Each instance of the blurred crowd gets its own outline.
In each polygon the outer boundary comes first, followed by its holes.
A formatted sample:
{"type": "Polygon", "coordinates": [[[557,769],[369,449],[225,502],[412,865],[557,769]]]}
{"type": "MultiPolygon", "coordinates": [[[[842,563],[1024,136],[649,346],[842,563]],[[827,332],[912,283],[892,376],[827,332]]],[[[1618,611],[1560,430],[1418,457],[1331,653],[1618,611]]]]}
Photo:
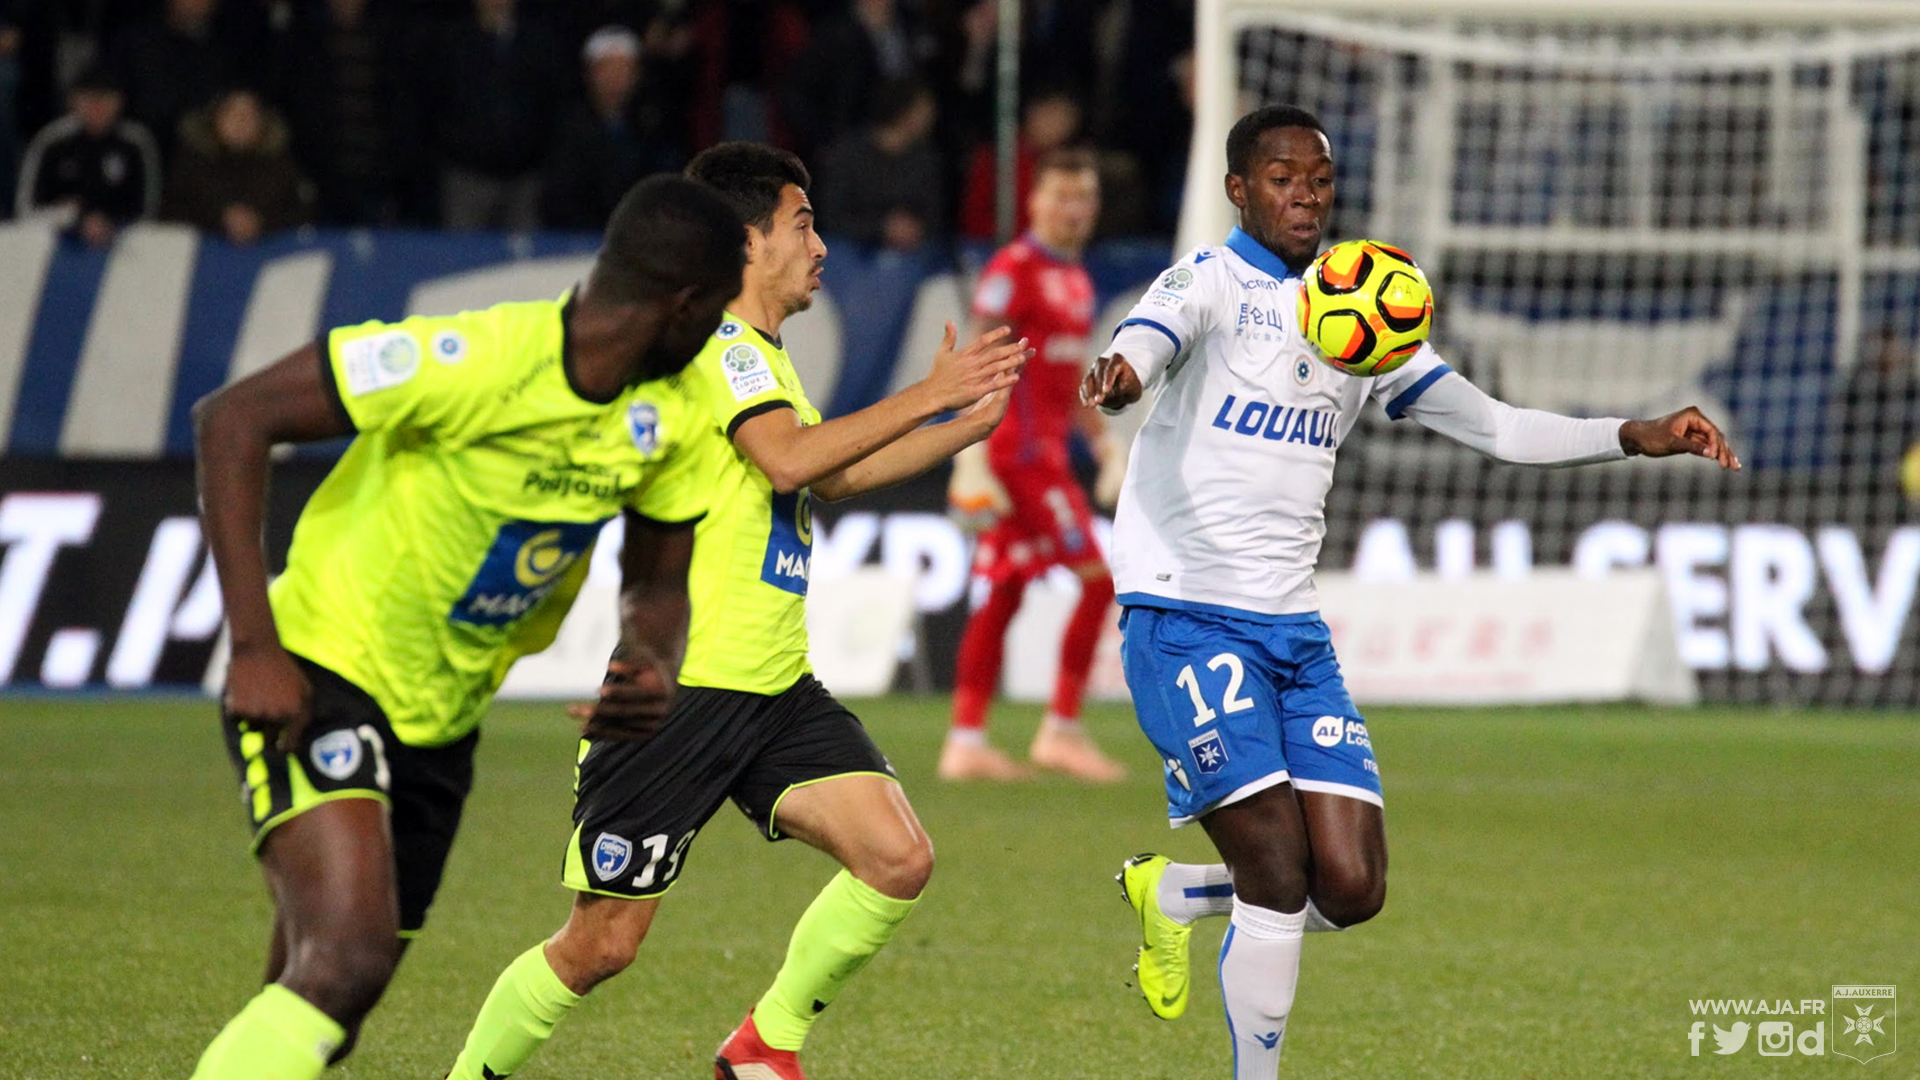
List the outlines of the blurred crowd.
{"type": "MultiPolygon", "coordinates": [[[[723,139],[761,139],[796,151],[812,167],[823,230],[881,250],[905,251],[994,235],[999,16],[995,0],[0,0],[0,214],[51,216],[86,244],[105,245],[128,222],[149,218],[187,222],[238,243],[302,224],[470,229],[599,229],[621,192],[647,173],[676,169],[700,148],[723,139]]],[[[1192,0],[1023,0],[1017,207],[1039,155],[1068,144],[1095,148],[1105,184],[1104,235],[1170,235],[1177,215],[1191,125],[1192,0]]]]}

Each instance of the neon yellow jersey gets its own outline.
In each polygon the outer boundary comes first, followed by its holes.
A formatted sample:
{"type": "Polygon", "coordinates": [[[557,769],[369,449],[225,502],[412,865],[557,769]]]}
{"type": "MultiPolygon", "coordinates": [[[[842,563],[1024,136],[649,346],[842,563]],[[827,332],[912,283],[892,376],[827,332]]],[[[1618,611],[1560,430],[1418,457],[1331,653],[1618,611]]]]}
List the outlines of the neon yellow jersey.
{"type": "Polygon", "coordinates": [[[602,525],[626,506],[657,522],[686,522],[704,514],[720,447],[685,396],[667,380],[644,384],[602,405],[579,397],[566,375],[563,303],[508,303],[460,315],[338,328],[325,337],[327,371],[358,436],[306,505],[296,526],[286,570],[270,592],[283,645],[359,685],[381,705],[401,741],[420,747],[447,744],[474,730],[514,660],[550,645],[585,576],[602,525]]]}
{"type": "Polygon", "coordinates": [[[691,612],[688,645],[680,683],[768,695],[783,692],[809,671],[805,610],[812,544],[811,500],[808,491],[778,495],[764,472],[731,443],[731,436],[746,419],[780,408],[793,407],[804,425],[819,423],[821,414],[808,402],[786,351],[729,313],[701,353],[679,378],[689,396],[703,407],[712,434],[724,439],[708,514],[698,524],[689,581],[691,612]]]}

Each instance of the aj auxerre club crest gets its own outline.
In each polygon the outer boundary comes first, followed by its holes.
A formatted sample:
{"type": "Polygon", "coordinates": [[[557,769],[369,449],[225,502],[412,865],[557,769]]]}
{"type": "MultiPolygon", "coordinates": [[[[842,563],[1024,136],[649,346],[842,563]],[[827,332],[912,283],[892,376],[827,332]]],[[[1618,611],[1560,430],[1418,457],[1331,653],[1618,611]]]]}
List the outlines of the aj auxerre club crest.
{"type": "Polygon", "coordinates": [[[1199,772],[1206,775],[1216,774],[1224,769],[1229,759],[1225,745],[1218,731],[1213,730],[1189,740],[1189,746],[1199,772]]]}
{"type": "Polygon", "coordinates": [[[1852,1058],[1863,1063],[1894,1053],[1897,1048],[1897,1008],[1896,987],[1892,985],[1834,985],[1831,1015],[1834,1025],[1832,1044],[1834,1053],[1852,1058]]]}
{"type": "Polygon", "coordinates": [[[611,880],[621,874],[630,864],[633,851],[631,842],[619,836],[603,832],[598,836],[592,851],[593,868],[596,875],[603,882],[611,880]]]}

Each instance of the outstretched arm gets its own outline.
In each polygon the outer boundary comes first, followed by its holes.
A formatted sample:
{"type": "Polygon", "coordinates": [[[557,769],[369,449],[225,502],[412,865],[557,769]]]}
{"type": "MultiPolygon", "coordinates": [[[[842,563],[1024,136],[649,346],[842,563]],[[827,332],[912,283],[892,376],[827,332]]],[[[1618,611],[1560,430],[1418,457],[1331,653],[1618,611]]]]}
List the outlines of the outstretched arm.
{"type": "MultiPolygon", "coordinates": [[[[816,425],[803,425],[792,408],[780,408],[748,417],[731,434],[733,444],[767,475],[775,490],[785,494],[810,486],[833,488],[837,482],[831,478],[942,413],[970,406],[993,392],[1013,386],[1031,353],[1025,340],[1010,341],[1005,327],[982,336],[955,353],[956,331],[950,322],[941,348],[926,379],[861,411],[816,425]]],[[[935,456],[923,469],[940,459],[935,456]]]]}
{"type": "Polygon", "coordinates": [[[1518,408],[1496,400],[1454,373],[1439,378],[1405,409],[1406,416],[1485,455],[1504,462],[1550,467],[1588,464],[1638,454],[1659,457],[1683,453],[1712,458],[1729,470],[1740,468],[1719,428],[1693,407],[1654,420],[1578,419],[1538,410],[1518,408]]]}
{"type": "Polygon", "coordinates": [[[327,364],[316,345],[306,346],[268,367],[198,401],[193,411],[201,515],[221,587],[231,635],[231,660],[224,703],[234,718],[278,731],[281,749],[293,750],[307,721],[309,683],[281,644],[268,600],[263,533],[271,448],[278,442],[305,442],[351,434],[354,428],[340,403],[327,364]]]}
{"type": "Polygon", "coordinates": [[[831,502],[891,486],[918,475],[953,457],[965,448],[986,438],[1004,417],[1010,398],[1010,390],[996,390],[949,421],[919,428],[864,459],[820,481],[812,490],[820,497],[831,502]]]}
{"type": "Polygon", "coordinates": [[[1690,406],[1665,416],[1648,420],[1629,420],[1620,427],[1620,441],[1627,454],[1659,457],[1687,454],[1714,459],[1724,470],[1737,471],[1743,467],[1719,428],[1696,407],[1690,406]]]}

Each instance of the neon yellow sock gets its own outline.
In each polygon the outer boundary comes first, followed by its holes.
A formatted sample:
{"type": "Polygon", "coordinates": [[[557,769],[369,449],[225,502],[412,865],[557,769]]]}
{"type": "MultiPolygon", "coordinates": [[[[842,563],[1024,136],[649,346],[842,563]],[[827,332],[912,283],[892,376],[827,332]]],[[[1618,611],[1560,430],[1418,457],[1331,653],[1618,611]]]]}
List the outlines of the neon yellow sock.
{"type": "Polygon", "coordinates": [[[203,1053],[192,1080],[312,1080],[322,1074],[332,1053],[341,1046],[346,1034],[342,1026],[295,993],[277,984],[269,984],[221,1031],[203,1053]]]}
{"type": "Polygon", "coordinates": [[[449,1074],[449,1080],[478,1080],[511,1076],[549,1039],[560,1019],[584,998],[572,992],[559,978],[545,957],[544,944],[535,946],[517,957],[500,975],[482,1007],[462,1051],[449,1074]]]}
{"type": "Polygon", "coordinates": [[[775,1049],[799,1051],[815,1018],[835,999],[843,987],[891,938],[917,902],[887,897],[843,870],[821,892],[796,924],[783,967],[754,1010],[754,1023],[764,1042],[775,1049]]]}

